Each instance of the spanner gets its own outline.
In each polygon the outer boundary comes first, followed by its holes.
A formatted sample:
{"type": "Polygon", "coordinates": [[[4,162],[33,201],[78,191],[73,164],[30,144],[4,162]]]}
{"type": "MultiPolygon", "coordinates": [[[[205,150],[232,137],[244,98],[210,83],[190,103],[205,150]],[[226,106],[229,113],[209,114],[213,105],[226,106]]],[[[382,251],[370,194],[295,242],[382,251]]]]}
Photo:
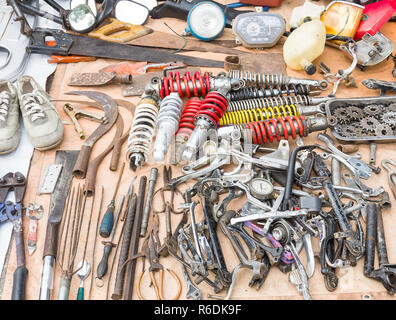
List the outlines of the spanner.
{"type": "Polygon", "coordinates": [[[195,300],[202,300],[202,294],[199,288],[194,285],[190,279],[186,268],[182,263],[182,269],[185,280],[186,281],[187,289],[186,297],[187,299],[192,298],[195,300]]]}

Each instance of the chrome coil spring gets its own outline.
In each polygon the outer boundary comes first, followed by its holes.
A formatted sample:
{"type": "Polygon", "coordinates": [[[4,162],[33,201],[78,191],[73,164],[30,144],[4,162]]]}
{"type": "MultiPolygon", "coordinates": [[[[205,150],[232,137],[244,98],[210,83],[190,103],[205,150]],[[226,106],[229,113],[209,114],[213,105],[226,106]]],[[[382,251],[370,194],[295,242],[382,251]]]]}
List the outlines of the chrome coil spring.
{"type": "Polygon", "coordinates": [[[230,92],[228,93],[227,97],[230,101],[234,101],[250,99],[262,98],[279,96],[298,95],[310,95],[311,90],[309,85],[297,84],[288,84],[290,85],[276,86],[269,86],[268,88],[262,87],[258,88],[252,87],[243,88],[239,90],[230,92]]]}
{"type": "Polygon", "coordinates": [[[281,74],[275,74],[266,72],[260,73],[238,70],[229,70],[229,77],[238,79],[243,80],[246,86],[266,86],[268,85],[273,86],[284,85],[288,84],[289,78],[287,75],[281,74]]]}
{"type": "Polygon", "coordinates": [[[252,99],[243,100],[237,101],[233,101],[229,102],[227,112],[233,112],[243,110],[263,108],[276,107],[291,105],[300,104],[304,105],[308,105],[312,104],[312,99],[310,96],[299,95],[295,96],[284,96],[264,98],[252,99]]]}
{"type": "Polygon", "coordinates": [[[127,147],[127,156],[129,159],[131,155],[135,153],[139,153],[143,155],[145,161],[147,162],[147,160],[151,151],[154,134],[156,128],[158,115],[158,107],[152,104],[148,103],[142,103],[137,106],[130,130],[127,147]]]}
{"type": "Polygon", "coordinates": [[[264,107],[264,108],[242,110],[231,112],[226,112],[220,120],[219,125],[240,124],[263,120],[268,120],[273,118],[277,118],[291,116],[298,116],[298,108],[294,105],[285,105],[287,106],[264,107]]]}
{"type": "Polygon", "coordinates": [[[252,140],[252,144],[262,144],[271,143],[275,140],[278,141],[283,140],[288,140],[290,136],[294,139],[296,139],[298,135],[302,137],[307,134],[305,120],[305,116],[296,116],[290,117],[288,116],[283,118],[274,118],[269,120],[252,122],[245,124],[235,125],[234,128],[240,131],[244,130],[248,130],[251,132],[252,140]]]}

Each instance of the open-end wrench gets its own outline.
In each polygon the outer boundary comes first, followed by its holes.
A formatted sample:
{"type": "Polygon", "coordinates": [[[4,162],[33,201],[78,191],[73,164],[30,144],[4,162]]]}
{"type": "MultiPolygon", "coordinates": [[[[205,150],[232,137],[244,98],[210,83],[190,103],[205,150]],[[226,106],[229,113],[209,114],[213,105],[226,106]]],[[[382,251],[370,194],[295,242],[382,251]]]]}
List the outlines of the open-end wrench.
{"type": "Polygon", "coordinates": [[[258,261],[255,261],[247,259],[246,256],[245,252],[243,252],[236,241],[224,222],[220,220],[219,224],[222,231],[226,236],[229,240],[234,249],[234,250],[242,264],[244,266],[253,270],[253,274],[252,278],[249,284],[252,284],[256,282],[256,281],[260,281],[263,277],[265,266],[264,264],[258,261]]]}
{"type": "Polygon", "coordinates": [[[202,300],[202,294],[199,288],[194,285],[190,279],[186,268],[183,263],[182,265],[182,269],[185,280],[186,281],[187,289],[186,297],[187,299],[191,298],[195,300],[202,300]]]}

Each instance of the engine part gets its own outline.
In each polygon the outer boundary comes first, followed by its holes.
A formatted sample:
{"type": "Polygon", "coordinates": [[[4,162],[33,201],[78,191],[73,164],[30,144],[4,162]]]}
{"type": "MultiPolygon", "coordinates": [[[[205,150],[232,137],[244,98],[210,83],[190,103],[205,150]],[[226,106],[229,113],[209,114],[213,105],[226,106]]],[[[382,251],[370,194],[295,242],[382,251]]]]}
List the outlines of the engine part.
{"type": "Polygon", "coordinates": [[[285,21],[281,15],[272,13],[262,12],[250,12],[238,15],[233,22],[232,26],[233,26],[232,30],[236,38],[236,43],[241,44],[247,48],[266,48],[275,46],[284,33],[286,28],[285,21]]]}
{"type": "Polygon", "coordinates": [[[205,141],[208,136],[210,129],[217,127],[219,121],[223,114],[227,109],[228,103],[225,90],[211,91],[205,98],[199,110],[194,118],[195,127],[191,135],[186,143],[185,150],[183,151],[182,158],[187,161],[191,161],[192,157],[195,155],[199,148],[205,141]]]}
{"type": "MultiPolygon", "coordinates": [[[[387,81],[374,79],[370,78],[372,79],[366,79],[362,81],[362,84],[369,89],[374,89],[372,90],[379,89],[380,91],[380,95],[382,96],[386,95],[387,91],[396,91],[396,82],[394,81],[387,81]]],[[[393,109],[389,108],[389,111],[396,111],[396,107],[391,108],[393,109]]]]}
{"type": "Polygon", "coordinates": [[[177,130],[178,126],[183,105],[182,101],[177,93],[172,93],[163,99],[160,104],[160,111],[159,109],[157,124],[158,128],[154,145],[153,157],[155,161],[163,161],[168,151],[169,146],[177,130]]]}
{"type": "Polygon", "coordinates": [[[283,74],[261,73],[252,72],[248,71],[236,70],[230,70],[228,76],[233,79],[238,79],[244,81],[244,85],[249,87],[252,86],[270,86],[298,84],[308,85],[321,90],[326,90],[328,86],[328,82],[325,80],[320,81],[316,80],[308,79],[303,79],[291,77],[283,74]]]}
{"type": "MultiPolygon", "coordinates": [[[[392,106],[396,101],[394,96],[374,97],[355,98],[343,99],[339,98],[330,100],[325,104],[325,108],[328,121],[332,133],[337,140],[342,143],[354,142],[357,143],[365,143],[369,140],[375,142],[391,142],[396,140],[395,133],[392,128],[392,126],[383,120],[384,115],[390,112],[393,112],[396,107],[392,106]],[[351,105],[354,111],[358,107],[363,113],[363,118],[357,119],[348,118],[348,110],[351,105]],[[340,118],[340,113],[346,114],[340,118]],[[339,112],[336,110],[344,110],[339,112]]],[[[393,118],[389,114],[389,119],[393,118]]]]}

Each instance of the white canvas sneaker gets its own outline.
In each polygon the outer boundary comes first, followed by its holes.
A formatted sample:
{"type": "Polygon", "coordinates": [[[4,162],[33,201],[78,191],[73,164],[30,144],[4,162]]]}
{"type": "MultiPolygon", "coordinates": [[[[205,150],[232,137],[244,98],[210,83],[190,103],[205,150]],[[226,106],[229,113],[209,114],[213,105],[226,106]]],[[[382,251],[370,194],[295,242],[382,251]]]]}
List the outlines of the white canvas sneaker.
{"type": "Polygon", "coordinates": [[[19,100],[19,104],[22,115],[25,128],[30,141],[34,148],[41,151],[51,149],[57,146],[61,143],[63,136],[63,124],[60,119],[56,109],[52,103],[49,96],[33,78],[29,76],[22,76],[16,83],[16,88],[19,100]]]}
{"type": "Polygon", "coordinates": [[[4,154],[12,152],[16,149],[19,143],[20,139],[19,116],[19,107],[17,94],[16,89],[12,83],[8,81],[4,80],[0,80],[0,154],[4,154]]]}

